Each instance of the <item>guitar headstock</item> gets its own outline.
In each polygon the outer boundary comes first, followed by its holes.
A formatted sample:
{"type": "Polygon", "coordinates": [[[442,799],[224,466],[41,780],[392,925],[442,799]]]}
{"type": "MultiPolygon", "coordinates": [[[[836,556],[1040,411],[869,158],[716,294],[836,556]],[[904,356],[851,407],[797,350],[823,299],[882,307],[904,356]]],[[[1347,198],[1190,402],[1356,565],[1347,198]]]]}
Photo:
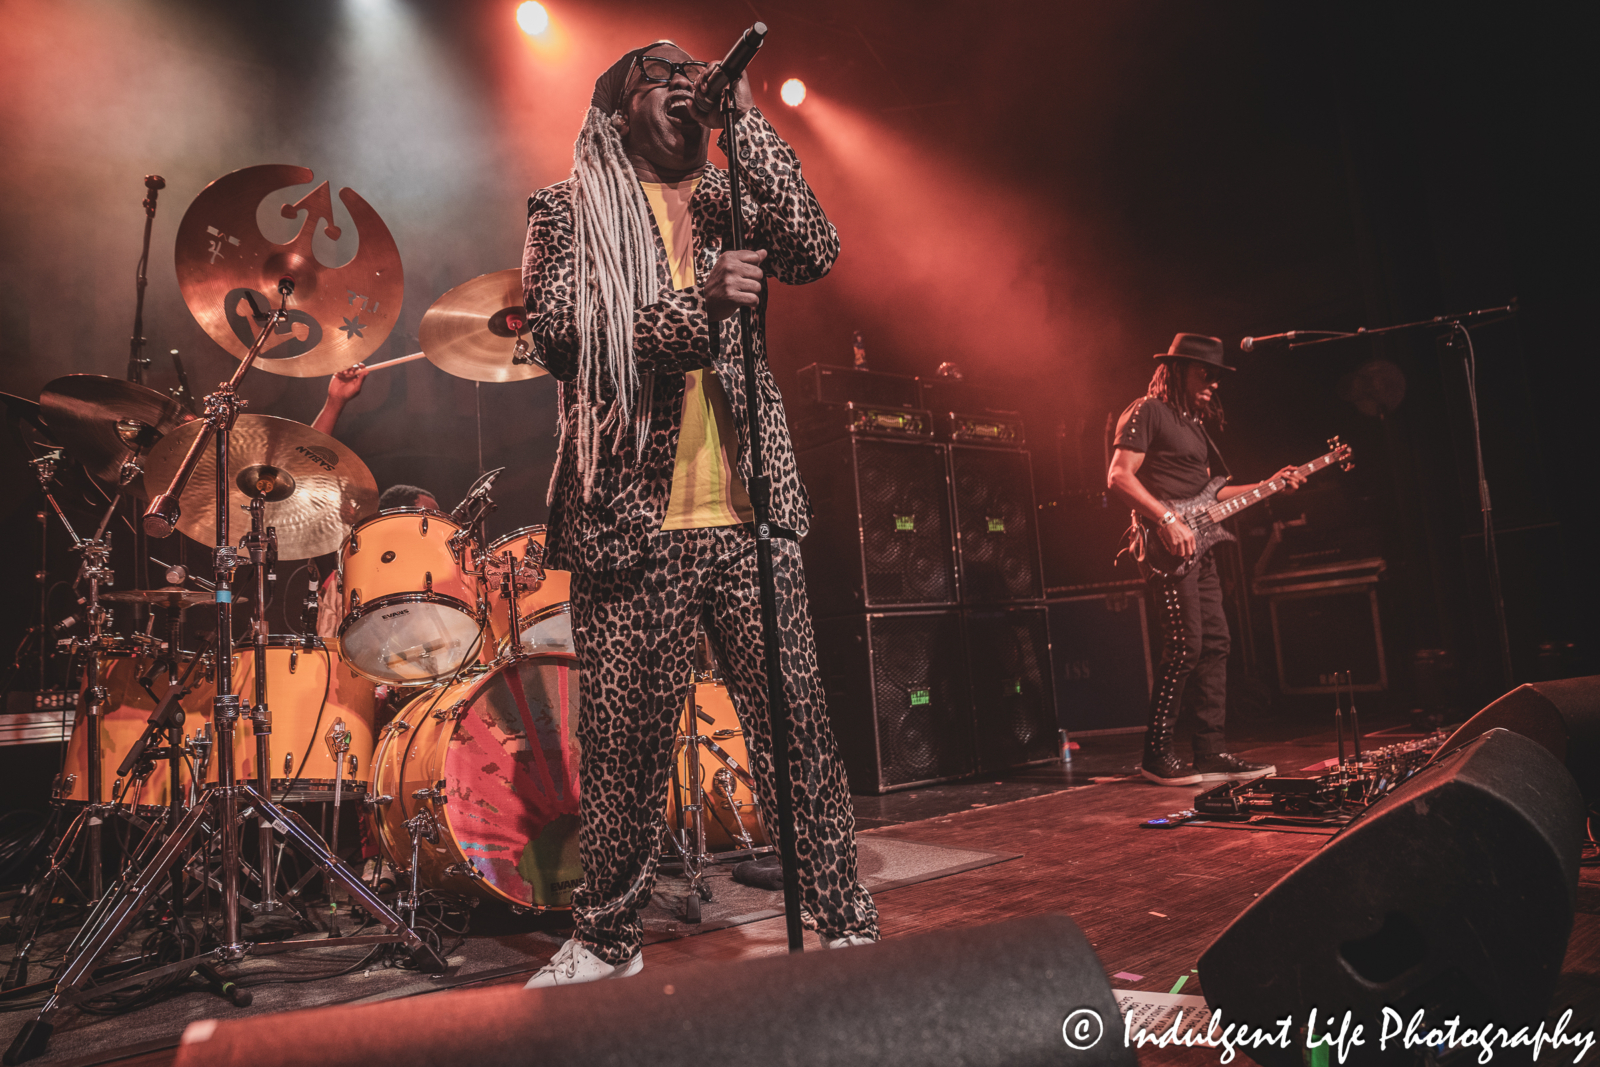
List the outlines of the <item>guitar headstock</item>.
{"type": "Polygon", "coordinates": [[[1353,451],[1351,447],[1341,442],[1339,436],[1335,435],[1326,441],[1330,450],[1330,461],[1339,465],[1341,470],[1347,472],[1353,469],[1353,451]]]}

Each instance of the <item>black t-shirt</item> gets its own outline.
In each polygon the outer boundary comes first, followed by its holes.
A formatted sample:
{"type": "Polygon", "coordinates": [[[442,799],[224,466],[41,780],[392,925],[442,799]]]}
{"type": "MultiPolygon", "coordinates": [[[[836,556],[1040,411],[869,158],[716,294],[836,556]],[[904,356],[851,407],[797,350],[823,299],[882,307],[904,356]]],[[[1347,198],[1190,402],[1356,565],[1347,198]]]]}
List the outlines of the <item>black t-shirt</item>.
{"type": "Polygon", "coordinates": [[[1142,397],[1129,406],[1119,421],[1114,447],[1144,454],[1145,458],[1137,473],[1138,479],[1153,496],[1165,501],[1184,499],[1198,494],[1211,477],[1209,462],[1210,451],[1208,438],[1199,423],[1161,401],[1150,397],[1142,397]]]}

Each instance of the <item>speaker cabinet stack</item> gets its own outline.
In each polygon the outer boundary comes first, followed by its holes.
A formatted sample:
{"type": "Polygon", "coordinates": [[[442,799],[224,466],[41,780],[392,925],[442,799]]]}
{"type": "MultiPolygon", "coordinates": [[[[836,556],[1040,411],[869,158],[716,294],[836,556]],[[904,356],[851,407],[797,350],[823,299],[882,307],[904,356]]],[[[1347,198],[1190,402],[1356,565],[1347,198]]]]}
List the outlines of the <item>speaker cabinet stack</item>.
{"type": "Polygon", "coordinates": [[[1029,455],[1022,449],[934,439],[924,412],[907,411],[902,433],[873,428],[895,423],[875,409],[871,426],[852,407],[829,433],[827,408],[810,413],[807,433],[799,433],[799,464],[815,514],[802,548],[817,631],[818,654],[833,724],[854,792],[875,794],[1059,757],[1058,730],[1029,455]]]}

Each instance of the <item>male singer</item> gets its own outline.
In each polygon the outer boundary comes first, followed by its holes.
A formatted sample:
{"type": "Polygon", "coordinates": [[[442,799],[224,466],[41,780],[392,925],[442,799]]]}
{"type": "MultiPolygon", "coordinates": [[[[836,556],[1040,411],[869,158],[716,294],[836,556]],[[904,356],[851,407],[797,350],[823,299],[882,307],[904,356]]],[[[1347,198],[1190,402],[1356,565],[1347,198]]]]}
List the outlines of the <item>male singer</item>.
{"type": "MultiPolygon", "coordinates": [[[[750,103],[749,85],[741,78],[736,95],[749,251],[724,251],[730,229],[729,175],[706,162],[712,131],[723,123],[715,101],[696,97],[708,68],[668,41],[628,52],[598,79],[577,145],[572,177],[532,196],[522,272],[535,353],[560,384],[560,440],[551,492],[547,565],[571,571],[574,635],[581,671],[581,858],[586,880],[573,894],[575,935],[528,984],[537,987],[636,974],[642,967],[640,909],[651,895],[675,732],[691,687],[696,630],[708,633],[748,740],[762,809],[772,821],[777,809],[748,484],[751,472],[742,346],[755,346],[764,455],[772,482],[771,521],[796,539],[806,531],[809,509],[764,343],[766,275],[797,285],[825,276],[838,254],[838,236],[802,176],[797,156],[750,103]],[[741,335],[739,309],[751,311],[752,335],[741,335]]],[[[825,712],[798,545],[793,538],[774,541],[801,893],[808,920],[829,948],[868,943],[878,938],[876,908],[857,878],[851,800],[825,712]]]]}

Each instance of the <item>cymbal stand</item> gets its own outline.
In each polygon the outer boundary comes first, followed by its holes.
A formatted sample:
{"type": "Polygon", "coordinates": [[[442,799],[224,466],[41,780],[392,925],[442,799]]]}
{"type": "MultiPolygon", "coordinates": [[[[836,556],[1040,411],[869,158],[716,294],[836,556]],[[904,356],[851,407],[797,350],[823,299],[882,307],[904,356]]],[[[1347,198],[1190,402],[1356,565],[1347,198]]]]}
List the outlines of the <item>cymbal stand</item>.
{"type": "MultiPolygon", "coordinates": [[[[253,635],[254,701],[249,710],[256,750],[256,789],[263,796],[271,798],[272,720],[268,702],[266,652],[268,637],[266,615],[267,589],[270,571],[277,561],[276,529],[265,525],[264,509],[267,502],[285,499],[294,492],[294,480],[287,472],[257,464],[240,472],[235,482],[250,496],[251,531],[241,539],[241,547],[247,551],[254,570],[255,592],[252,627],[253,635]]],[[[261,881],[261,900],[254,906],[257,912],[270,914],[284,906],[275,896],[274,834],[271,820],[258,811],[258,865],[261,881]]]]}
{"type": "Polygon", "coordinates": [[[255,786],[234,780],[233,732],[240,715],[240,698],[232,692],[233,580],[241,559],[229,539],[228,475],[231,431],[244,402],[236,390],[274,331],[288,320],[287,303],[295,282],[287,276],[279,281],[280,306],[266,314],[262,329],[232,377],[206,398],[204,422],[168,488],[153,500],[143,519],[149,534],[169,536],[180,519],[182,494],[206,446],[215,447],[214,501],[216,518],[215,565],[216,637],[214,718],[218,782],[206,788],[140,875],[119,885],[115,905],[100,924],[83,938],[82,949],[68,958],[37,1015],[22,1026],[4,1056],[6,1065],[18,1063],[43,1053],[54,1030],[54,1018],[62,1009],[117,988],[196,969],[199,964],[235,963],[257,947],[241,939],[238,903],[241,864],[238,818],[241,801],[255,806],[256,812],[349,893],[388,932],[339,938],[293,939],[270,945],[271,953],[339,945],[401,943],[417,968],[436,973],[446,970],[444,961],[312,833],[255,786]],[[168,871],[177,864],[206,824],[220,837],[221,940],[214,950],[87,988],[99,963],[141,916],[168,871]]]}

